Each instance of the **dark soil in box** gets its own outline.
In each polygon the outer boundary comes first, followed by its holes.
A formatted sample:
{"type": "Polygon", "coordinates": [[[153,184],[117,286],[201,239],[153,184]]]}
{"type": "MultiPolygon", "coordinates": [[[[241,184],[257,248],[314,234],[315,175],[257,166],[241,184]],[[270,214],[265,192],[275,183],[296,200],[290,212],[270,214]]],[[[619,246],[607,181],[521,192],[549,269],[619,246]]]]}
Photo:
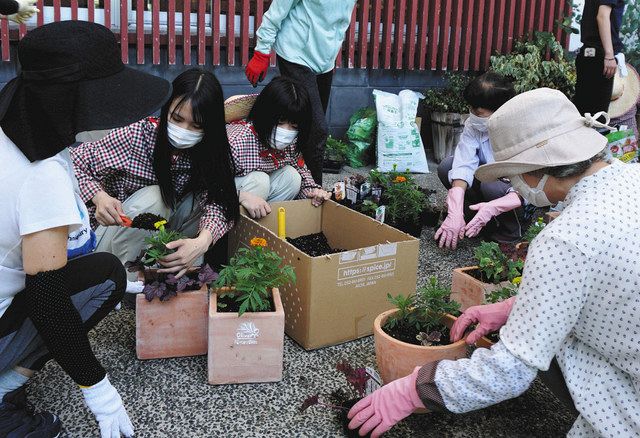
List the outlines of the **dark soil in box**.
{"type": "MultiPolygon", "coordinates": [[[[239,313],[240,303],[236,301],[233,296],[226,296],[221,298],[218,294],[217,303],[218,303],[217,312],[224,313],[239,313]],[[221,308],[220,304],[225,305],[221,308]]],[[[273,298],[272,295],[269,299],[270,305],[270,309],[263,312],[275,312],[275,306],[273,302],[273,298]]]]}
{"type": "MultiPolygon", "coordinates": [[[[414,329],[416,328],[409,328],[401,326],[397,326],[389,330],[387,327],[383,327],[383,331],[393,338],[406,343],[416,345],[421,345],[420,341],[416,340],[416,336],[420,333],[414,329]]],[[[441,341],[433,344],[433,346],[442,346],[451,344],[450,339],[450,330],[445,326],[441,326],[440,331],[442,334],[441,341]]]]}
{"type": "Polygon", "coordinates": [[[344,251],[344,249],[332,249],[324,233],[321,232],[295,238],[285,238],[289,243],[301,251],[312,257],[322,256],[323,255],[339,253],[344,251]]]}
{"type": "Polygon", "coordinates": [[[136,228],[149,230],[156,231],[154,224],[160,221],[167,220],[159,215],[157,215],[150,213],[143,213],[136,216],[132,221],[131,228],[136,228]]]}

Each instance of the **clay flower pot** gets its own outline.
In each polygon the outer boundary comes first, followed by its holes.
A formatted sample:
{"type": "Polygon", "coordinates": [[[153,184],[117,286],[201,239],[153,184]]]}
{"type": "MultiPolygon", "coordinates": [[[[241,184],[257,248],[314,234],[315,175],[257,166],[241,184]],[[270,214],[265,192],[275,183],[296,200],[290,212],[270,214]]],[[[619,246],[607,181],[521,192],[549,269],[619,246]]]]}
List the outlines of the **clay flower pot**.
{"type": "Polygon", "coordinates": [[[283,364],[284,330],[284,312],[278,288],[272,288],[275,311],[271,312],[247,312],[238,318],[238,313],[226,312],[219,312],[217,305],[217,294],[212,292],[209,307],[208,352],[208,383],[213,384],[225,384],[274,382],[282,380],[283,364]]]}
{"type": "MultiPolygon", "coordinates": [[[[200,290],[182,292],[165,302],[155,299],[150,302],[145,299],[144,294],[136,294],[136,352],[138,359],[153,359],[192,356],[203,355],[207,353],[207,317],[209,296],[207,285],[203,285],[200,290]]],[[[153,273],[144,272],[139,275],[152,279],[153,273]]]]}
{"type": "Polygon", "coordinates": [[[509,284],[509,282],[503,282],[499,284],[486,283],[479,280],[470,274],[470,272],[478,270],[478,266],[455,268],[452,274],[452,282],[450,300],[460,303],[462,312],[470,307],[484,304],[485,295],[499,288],[509,284]]]}
{"type": "MultiPolygon", "coordinates": [[[[382,328],[389,316],[395,313],[398,309],[392,309],[381,314],[374,320],[374,337],[377,366],[384,384],[410,374],[416,366],[421,366],[428,363],[445,359],[454,360],[467,356],[467,345],[464,339],[449,345],[441,346],[424,346],[409,344],[398,340],[385,333],[382,328]]],[[[450,329],[457,318],[446,314],[442,322],[450,329]]]]}
{"type": "Polygon", "coordinates": [[[544,221],[547,225],[548,224],[558,217],[561,213],[560,211],[551,211],[544,214],[544,221]]]}

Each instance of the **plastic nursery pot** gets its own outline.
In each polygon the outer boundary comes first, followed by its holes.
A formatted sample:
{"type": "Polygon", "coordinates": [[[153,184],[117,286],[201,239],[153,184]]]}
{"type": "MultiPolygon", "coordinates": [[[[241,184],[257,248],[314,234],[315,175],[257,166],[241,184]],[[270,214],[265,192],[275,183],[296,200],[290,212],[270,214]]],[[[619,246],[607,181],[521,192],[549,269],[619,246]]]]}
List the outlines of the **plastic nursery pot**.
{"type": "MultiPolygon", "coordinates": [[[[207,285],[203,285],[199,290],[182,292],[165,302],[155,299],[150,302],[146,300],[144,294],[136,294],[136,354],[139,359],[154,359],[203,355],[207,353],[207,319],[209,295],[207,285]]],[[[153,276],[158,274],[148,273],[146,271],[139,276],[153,276]]]]}
{"type": "MultiPolygon", "coordinates": [[[[454,360],[467,356],[467,345],[464,339],[448,345],[440,346],[423,346],[405,343],[394,338],[387,334],[382,328],[389,317],[398,311],[396,309],[392,309],[379,315],[374,322],[374,339],[377,365],[382,379],[385,384],[397,379],[409,375],[418,366],[445,359],[454,360]]],[[[442,321],[447,327],[451,328],[456,318],[448,314],[443,317],[442,321]]]]}
{"type": "Polygon", "coordinates": [[[278,288],[272,288],[272,294],[275,311],[267,312],[246,312],[239,318],[238,313],[228,312],[219,312],[217,306],[218,293],[212,293],[209,306],[208,351],[208,383],[213,384],[228,384],[274,382],[282,380],[283,364],[284,332],[285,317],[280,295],[278,288]]]}
{"type": "Polygon", "coordinates": [[[462,312],[470,307],[483,304],[486,294],[509,284],[509,282],[503,282],[499,284],[485,283],[470,274],[479,271],[477,266],[470,266],[472,267],[455,268],[452,273],[452,282],[450,300],[460,303],[462,312]]]}
{"type": "Polygon", "coordinates": [[[328,173],[338,174],[341,170],[344,165],[344,160],[335,159],[329,158],[325,158],[323,162],[323,172],[328,173]]]}
{"type": "MultiPolygon", "coordinates": [[[[348,413],[351,408],[362,399],[352,399],[343,403],[342,406],[344,409],[338,412],[338,416],[340,421],[343,427],[343,431],[348,438],[356,438],[360,437],[358,430],[354,430],[347,428],[350,421],[348,418],[348,413]]],[[[365,436],[370,438],[371,434],[370,433],[365,436]]]]}
{"type": "Polygon", "coordinates": [[[436,227],[440,221],[441,215],[441,211],[434,211],[429,209],[425,209],[421,216],[421,220],[424,226],[431,227],[436,227]]]}
{"type": "Polygon", "coordinates": [[[394,223],[389,223],[389,225],[393,227],[414,237],[419,238],[421,237],[422,229],[422,225],[420,222],[401,221],[394,223]]]}

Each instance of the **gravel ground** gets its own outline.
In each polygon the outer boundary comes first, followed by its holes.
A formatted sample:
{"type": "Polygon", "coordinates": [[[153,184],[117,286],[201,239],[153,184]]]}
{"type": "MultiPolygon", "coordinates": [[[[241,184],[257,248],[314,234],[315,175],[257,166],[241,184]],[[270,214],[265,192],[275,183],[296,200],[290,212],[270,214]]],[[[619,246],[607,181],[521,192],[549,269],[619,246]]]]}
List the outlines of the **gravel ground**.
{"type": "MultiPolygon", "coordinates": [[[[271,384],[211,386],[206,383],[206,356],[166,360],[138,361],[135,356],[135,316],[133,311],[124,309],[109,315],[90,335],[97,356],[109,371],[110,379],[119,390],[136,428],[136,437],[342,437],[343,433],[332,413],[315,407],[303,414],[298,413],[299,404],[308,396],[319,392],[327,393],[342,386],[344,381],[334,368],[339,359],[346,359],[352,364],[375,366],[373,339],[369,337],[341,345],[310,352],[306,352],[286,337],[284,357],[285,370],[283,382],[271,384]]],[[[569,413],[541,382],[536,380],[530,389],[520,397],[481,411],[463,415],[434,414],[414,415],[396,426],[387,437],[553,437],[566,435],[573,421],[569,413]]],[[[34,379],[29,389],[30,399],[37,409],[50,410],[61,417],[67,437],[97,437],[97,425],[83,403],[80,391],[55,363],[51,362],[34,379]]],[[[449,285],[452,268],[470,264],[473,247],[479,242],[475,239],[465,240],[456,252],[439,250],[433,240],[434,229],[424,228],[420,248],[419,285],[432,275],[449,285]]],[[[441,203],[446,193],[433,173],[417,177],[420,183],[431,188],[438,188],[437,196],[441,203]]],[[[325,186],[330,187],[339,175],[325,175],[325,186]]]]}

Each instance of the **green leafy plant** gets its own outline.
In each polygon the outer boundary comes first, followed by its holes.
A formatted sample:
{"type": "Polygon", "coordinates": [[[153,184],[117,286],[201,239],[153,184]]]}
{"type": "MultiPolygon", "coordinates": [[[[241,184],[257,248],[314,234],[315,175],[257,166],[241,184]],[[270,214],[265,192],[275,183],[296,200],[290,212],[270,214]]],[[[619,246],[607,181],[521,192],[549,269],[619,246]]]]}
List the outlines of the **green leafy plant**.
{"type": "Polygon", "coordinates": [[[385,331],[397,328],[415,330],[418,334],[418,340],[424,345],[431,345],[440,341],[442,333],[442,317],[446,314],[455,314],[459,312],[460,306],[457,302],[449,301],[450,289],[443,287],[438,281],[436,277],[430,277],[426,285],[418,289],[416,293],[405,297],[401,295],[394,297],[388,294],[388,300],[397,307],[398,311],[389,317],[384,326],[385,331]]]}
{"type": "Polygon", "coordinates": [[[375,202],[368,200],[364,200],[361,205],[360,208],[361,213],[365,214],[366,215],[374,217],[379,206],[375,202]]]}
{"type": "Polygon", "coordinates": [[[552,33],[546,32],[535,32],[532,41],[525,40],[516,42],[513,52],[507,54],[491,56],[491,67],[494,71],[507,77],[513,81],[516,92],[520,93],[543,87],[553,88],[562,92],[571,99],[575,91],[576,74],[574,62],[567,59],[562,45],[557,41],[552,33]],[[551,60],[546,60],[546,53],[551,53],[551,60]]]}
{"type": "Polygon", "coordinates": [[[445,76],[446,84],[444,87],[427,89],[424,94],[425,98],[422,104],[424,108],[432,112],[466,114],[469,110],[468,105],[462,96],[465,88],[471,80],[471,77],[458,73],[447,73],[445,76]]]}
{"type": "Polygon", "coordinates": [[[397,224],[403,222],[415,223],[419,222],[421,214],[427,203],[427,196],[417,185],[408,179],[402,176],[396,176],[382,193],[381,204],[386,205],[386,215],[389,221],[397,224]]]}
{"type": "Polygon", "coordinates": [[[625,50],[626,60],[636,68],[640,68],[640,35],[638,31],[640,28],[640,2],[636,1],[631,2],[627,2],[620,31],[621,38],[625,46],[625,50]]]}
{"type": "Polygon", "coordinates": [[[521,276],[524,263],[521,259],[513,260],[508,258],[497,243],[493,242],[483,242],[475,249],[474,253],[480,272],[485,280],[496,284],[502,281],[511,281],[515,278],[521,276]]]}
{"type": "Polygon", "coordinates": [[[510,285],[497,289],[486,294],[485,299],[486,303],[491,304],[501,302],[510,298],[517,295],[518,291],[518,286],[514,284],[510,284],[510,285]]]}
{"type": "MultiPolygon", "coordinates": [[[[235,290],[220,293],[219,298],[233,297],[239,305],[239,316],[248,311],[252,312],[267,311],[270,307],[270,289],[278,286],[295,282],[296,278],[293,268],[288,265],[283,265],[282,260],[274,251],[266,248],[266,240],[258,237],[251,239],[249,248],[240,248],[234,257],[230,259],[229,265],[223,267],[215,284],[215,288],[230,287],[235,287],[235,290]]],[[[222,302],[220,307],[225,307],[222,302]]]]}
{"type": "Polygon", "coordinates": [[[546,225],[542,217],[538,217],[535,222],[531,224],[523,236],[522,240],[526,242],[530,242],[543,230],[546,225]]]}
{"type": "Polygon", "coordinates": [[[145,238],[145,242],[148,246],[141,260],[145,266],[152,266],[158,263],[162,259],[174,251],[169,249],[165,246],[171,242],[181,239],[183,236],[178,231],[169,230],[165,228],[166,220],[162,220],[155,223],[154,226],[158,231],[153,235],[145,238]]]}
{"type": "Polygon", "coordinates": [[[325,155],[329,157],[334,157],[342,161],[346,158],[348,150],[348,145],[342,141],[329,136],[326,142],[325,155]]]}

